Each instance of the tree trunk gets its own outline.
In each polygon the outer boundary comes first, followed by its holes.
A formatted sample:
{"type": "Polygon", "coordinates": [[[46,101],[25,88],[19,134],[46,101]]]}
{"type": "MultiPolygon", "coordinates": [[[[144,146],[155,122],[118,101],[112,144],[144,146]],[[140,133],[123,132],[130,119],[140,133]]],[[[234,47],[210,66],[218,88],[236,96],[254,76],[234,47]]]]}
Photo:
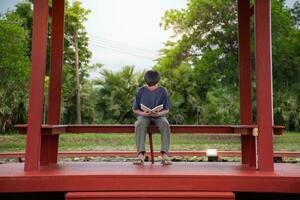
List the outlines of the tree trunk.
{"type": "Polygon", "coordinates": [[[77,123],[80,124],[81,124],[81,101],[80,94],[81,88],[80,84],[79,71],[79,61],[78,39],[78,33],[76,29],[75,32],[74,37],[75,55],[75,59],[76,77],[76,103],[77,119],[77,123]]]}

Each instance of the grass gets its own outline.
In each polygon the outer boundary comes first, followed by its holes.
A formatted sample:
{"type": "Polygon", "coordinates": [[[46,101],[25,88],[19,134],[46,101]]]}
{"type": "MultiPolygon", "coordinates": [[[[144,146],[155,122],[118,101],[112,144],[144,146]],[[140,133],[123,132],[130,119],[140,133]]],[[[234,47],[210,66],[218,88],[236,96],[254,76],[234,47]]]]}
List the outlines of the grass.
{"type": "MultiPolygon", "coordinates": [[[[60,135],[59,150],[86,150],[121,151],[135,151],[135,139],[133,134],[71,134],[67,135],[60,135]]],[[[180,134],[180,135],[171,135],[171,150],[205,150],[209,148],[215,148],[219,150],[240,150],[240,137],[232,135],[214,135],[180,134]]],[[[278,151],[280,150],[291,151],[300,151],[300,133],[289,132],[279,136],[274,136],[274,149],[278,151]]],[[[26,136],[17,134],[8,134],[4,135],[0,135],[0,152],[24,151],[25,147],[25,142],[26,136]]],[[[154,150],[160,150],[160,135],[156,134],[154,137],[154,150]]],[[[146,147],[148,148],[148,138],[146,147]]]]}

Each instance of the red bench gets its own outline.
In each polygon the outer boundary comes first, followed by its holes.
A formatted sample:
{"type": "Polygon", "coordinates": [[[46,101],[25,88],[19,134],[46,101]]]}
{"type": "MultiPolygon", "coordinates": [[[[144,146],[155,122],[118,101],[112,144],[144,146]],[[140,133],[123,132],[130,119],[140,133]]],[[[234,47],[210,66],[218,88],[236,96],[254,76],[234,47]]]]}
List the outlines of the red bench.
{"type": "MultiPolygon", "coordinates": [[[[42,125],[42,134],[46,135],[67,134],[77,134],[92,133],[115,134],[129,134],[134,133],[135,125],[127,124],[118,125],[100,124],[93,124],[83,125],[85,124],[77,125],[46,125],[42,125]]],[[[172,134],[184,134],[182,133],[191,134],[226,134],[247,135],[258,136],[258,131],[256,125],[170,125],[171,130],[172,134]]],[[[149,126],[148,128],[150,148],[151,158],[151,162],[154,163],[154,156],[152,138],[152,134],[159,133],[158,127],[154,126],[149,126]]],[[[17,125],[15,126],[21,134],[26,134],[28,125],[26,124],[22,125],[17,125]]],[[[279,135],[283,133],[284,126],[273,126],[273,131],[275,135],[279,135]]]]}

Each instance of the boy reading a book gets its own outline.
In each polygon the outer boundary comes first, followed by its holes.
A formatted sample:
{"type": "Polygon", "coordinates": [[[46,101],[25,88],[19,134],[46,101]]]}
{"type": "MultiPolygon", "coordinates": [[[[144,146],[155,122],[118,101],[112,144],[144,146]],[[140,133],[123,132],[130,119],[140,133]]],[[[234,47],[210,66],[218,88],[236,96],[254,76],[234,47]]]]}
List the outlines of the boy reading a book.
{"type": "Polygon", "coordinates": [[[147,132],[147,127],[151,124],[158,126],[161,134],[161,144],[162,164],[166,165],[170,165],[171,163],[168,156],[169,147],[170,139],[170,129],[168,121],[165,116],[169,111],[169,101],[168,94],[167,90],[163,87],[159,86],[160,76],[159,72],[154,70],[149,70],[144,74],[144,79],[147,85],[139,88],[136,94],[133,104],[133,111],[137,116],[137,120],[135,123],[135,130],[137,153],[137,157],[134,163],[139,165],[144,163],[145,143],[146,136],[147,132]]]}

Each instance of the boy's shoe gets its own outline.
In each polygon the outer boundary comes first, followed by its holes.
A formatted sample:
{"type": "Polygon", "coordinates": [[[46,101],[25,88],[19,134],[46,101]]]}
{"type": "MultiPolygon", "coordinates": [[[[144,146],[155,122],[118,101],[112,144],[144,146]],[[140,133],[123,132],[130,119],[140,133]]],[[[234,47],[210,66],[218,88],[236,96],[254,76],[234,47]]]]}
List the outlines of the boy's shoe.
{"type": "Polygon", "coordinates": [[[161,164],[164,165],[172,165],[172,163],[169,158],[167,154],[165,153],[163,154],[162,155],[162,159],[161,164]]]}
{"type": "Polygon", "coordinates": [[[134,161],[133,164],[136,165],[143,165],[144,164],[144,160],[145,158],[143,154],[141,152],[134,161]]]}

